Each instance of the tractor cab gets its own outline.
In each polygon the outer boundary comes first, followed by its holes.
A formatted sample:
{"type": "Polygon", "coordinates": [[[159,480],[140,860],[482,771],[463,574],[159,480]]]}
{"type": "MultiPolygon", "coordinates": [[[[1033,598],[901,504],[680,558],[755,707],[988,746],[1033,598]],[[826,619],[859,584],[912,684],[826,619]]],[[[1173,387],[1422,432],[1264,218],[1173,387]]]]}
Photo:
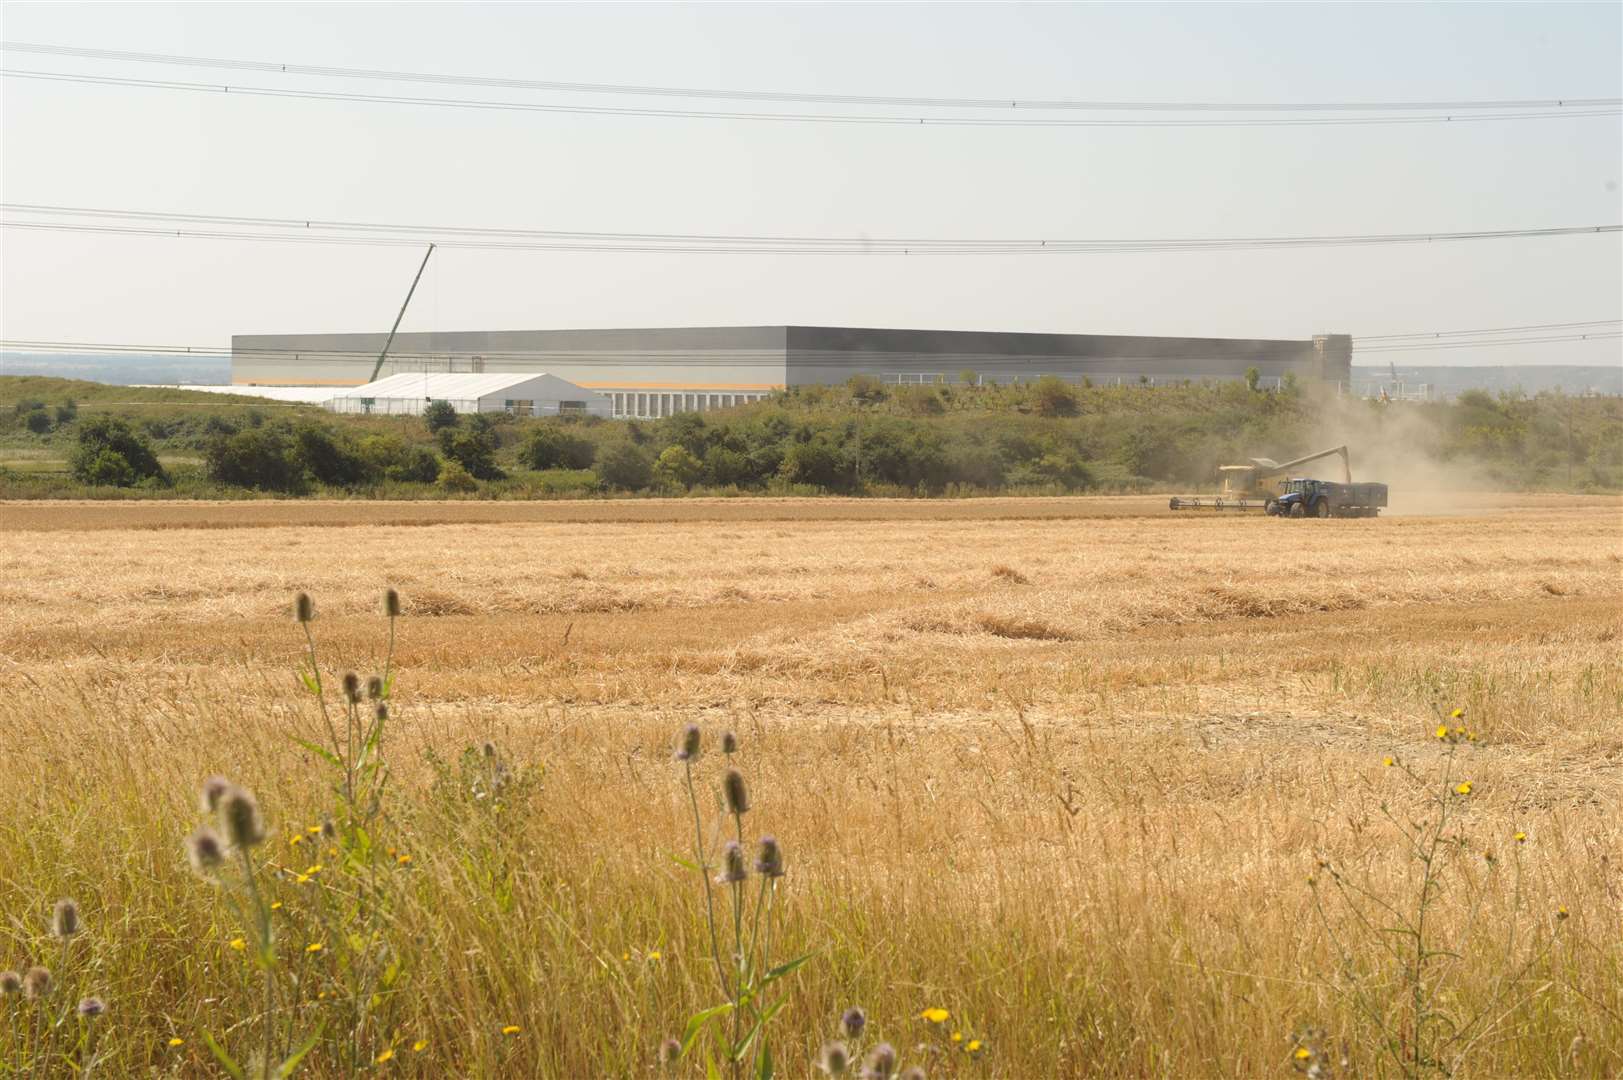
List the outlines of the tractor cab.
{"type": "Polygon", "coordinates": [[[1290,478],[1280,485],[1280,494],[1273,504],[1272,514],[1288,516],[1304,516],[1314,504],[1323,482],[1308,478],[1290,478]]]}

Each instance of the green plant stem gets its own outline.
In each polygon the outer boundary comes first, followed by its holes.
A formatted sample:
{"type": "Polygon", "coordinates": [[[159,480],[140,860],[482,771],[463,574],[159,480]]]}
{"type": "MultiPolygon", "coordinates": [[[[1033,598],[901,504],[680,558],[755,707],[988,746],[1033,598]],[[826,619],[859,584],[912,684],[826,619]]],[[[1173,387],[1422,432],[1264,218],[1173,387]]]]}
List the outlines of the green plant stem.
{"type": "Polygon", "coordinates": [[[707,919],[714,963],[722,993],[729,996],[725,970],[721,962],[719,952],[719,941],[716,930],[714,913],[713,892],[704,855],[703,830],[692,774],[692,761],[684,761],[685,771],[685,781],[692,809],[696,838],[695,853],[705,890],[707,919]]]}
{"type": "Polygon", "coordinates": [[[264,1009],[263,1072],[264,1080],[273,1080],[275,1073],[273,1058],[276,999],[273,967],[275,960],[273,948],[270,912],[259,890],[249,849],[242,846],[239,851],[242,862],[244,881],[255,910],[259,940],[261,966],[264,980],[264,1009]]]}

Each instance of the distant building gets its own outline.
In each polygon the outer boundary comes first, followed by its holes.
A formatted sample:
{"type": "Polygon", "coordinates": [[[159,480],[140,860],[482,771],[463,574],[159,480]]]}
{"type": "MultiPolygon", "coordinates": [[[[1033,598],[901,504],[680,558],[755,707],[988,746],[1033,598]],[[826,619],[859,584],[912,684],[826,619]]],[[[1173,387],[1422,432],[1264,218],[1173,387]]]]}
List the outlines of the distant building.
{"type": "Polygon", "coordinates": [[[336,391],[327,403],[328,410],[341,413],[389,415],[420,415],[431,401],[447,401],[460,413],[506,413],[517,416],[610,415],[613,407],[607,397],[546,373],[399,373],[355,388],[336,391]]]}
{"type": "MultiPolygon", "coordinates": [[[[1276,385],[1286,377],[1337,384],[1349,382],[1352,341],[1347,335],[1324,335],[1304,340],[1270,340],[777,326],[749,327],[402,333],[395,338],[384,366],[385,373],[549,373],[609,397],[614,417],[654,417],[734,406],[789,387],[839,383],[859,373],[898,383],[1026,381],[1050,374],[1075,381],[1150,383],[1239,379],[1256,367],[1264,386],[1276,385]]],[[[234,384],[352,386],[368,379],[386,338],[380,334],[239,335],[233,338],[232,379],[234,384]]]]}

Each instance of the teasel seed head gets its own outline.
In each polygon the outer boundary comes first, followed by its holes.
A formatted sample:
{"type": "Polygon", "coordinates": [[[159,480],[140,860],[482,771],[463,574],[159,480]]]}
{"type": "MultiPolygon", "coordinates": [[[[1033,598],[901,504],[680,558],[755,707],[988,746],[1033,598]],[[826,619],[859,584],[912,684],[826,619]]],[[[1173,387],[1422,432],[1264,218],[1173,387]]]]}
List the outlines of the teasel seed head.
{"type": "Polygon", "coordinates": [[[848,1039],[859,1040],[866,1027],[867,1021],[865,1011],[859,1007],[854,1006],[845,1010],[841,1019],[841,1028],[848,1039]]]}
{"type": "Polygon", "coordinates": [[[36,965],[28,969],[22,979],[22,985],[24,996],[30,999],[38,999],[48,996],[53,986],[53,980],[51,972],[45,967],[36,965]]]}
{"type": "Polygon", "coordinates": [[[688,724],[683,728],[678,741],[678,745],[675,755],[676,760],[690,763],[698,760],[701,754],[701,731],[697,724],[688,724]]]}
{"type": "Polygon", "coordinates": [[[748,876],[743,848],[735,841],[728,841],[723,850],[723,870],[716,880],[718,884],[733,884],[745,881],[748,876]]]}
{"type": "Polygon", "coordinates": [[[218,834],[211,828],[205,826],[200,828],[188,839],[186,847],[189,859],[194,870],[201,875],[207,877],[212,876],[224,860],[224,846],[218,834]]]}
{"type": "Polygon", "coordinates": [[[199,802],[201,811],[206,814],[212,814],[218,810],[220,801],[224,795],[232,786],[231,782],[223,776],[215,775],[206,779],[202,785],[199,802]]]}
{"type": "Polygon", "coordinates": [[[337,832],[336,825],[330,817],[324,817],[320,827],[320,834],[324,840],[331,841],[337,837],[337,832]]]}
{"type": "Polygon", "coordinates": [[[774,836],[768,835],[761,838],[755,868],[759,874],[769,878],[783,877],[785,871],[782,850],[774,836]]]}
{"type": "Polygon", "coordinates": [[[498,755],[498,749],[495,743],[490,740],[485,740],[481,746],[481,755],[488,760],[495,759],[498,755]]]}
{"type": "Polygon", "coordinates": [[[680,1058],[682,1048],[679,1040],[672,1038],[667,1038],[660,1043],[658,1054],[658,1062],[663,1067],[669,1068],[674,1067],[680,1058]]]}
{"type": "Polygon", "coordinates": [[[401,613],[401,602],[399,593],[394,587],[385,588],[383,596],[383,608],[385,616],[391,619],[398,618],[401,613]]]}
{"type": "Polygon", "coordinates": [[[9,997],[21,993],[23,984],[23,978],[18,972],[11,970],[0,971],[0,997],[9,997]]]}
{"type": "Polygon", "coordinates": [[[897,1063],[897,1052],[890,1043],[881,1043],[873,1048],[867,1059],[863,1075],[868,1080],[887,1080],[895,1074],[897,1063]]]}
{"type": "Polygon", "coordinates": [[[294,604],[294,614],[296,621],[302,624],[312,621],[314,617],[314,604],[308,593],[300,591],[296,596],[294,604]]]}
{"type": "Polygon", "coordinates": [[[722,734],[721,743],[722,752],[727,755],[731,755],[737,752],[738,748],[738,742],[736,734],[730,730],[722,734]]]}
{"type": "Polygon", "coordinates": [[[265,840],[265,829],[257,801],[251,792],[243,788],[234,786],[221,798],[220,809],[221,822],[228,840],[233,847],[244,848],[256,846],[265,840]]]}
{"type": "Polygon", "coordinates": [[[345,697],[351,703],[357,703],[361,697],[361,682],[359,676],[353,671],[345,673],[342,677],[342,686],[345,697]]]}
{"type": "Polygon", "coordinates": [[[375,719],[381,722],[387,720],[389,716],[389,710],[386,703],[381,701],[376,704],[374,711],[375,719]]]}
{"type": "Polygon", "coordinates": [[[841,1077],[847,1072],[850,1062],[850,1054],[845,1042],[831,1041],[823,1045],[817,1066],[830,1077],[841,1077]]]}
{"type": "Polygon", "coordinates": [[[375,674],[368,677],[366,681],[366,690],[367,696],[370,700],[377,701],[383,699],[384,689],[383,679],[378,675],[375,674]]]}
{"type": "Polygon", "coordinates": [[[51,932],[54,937],[66,940],[75,936],[81,931],[80,912],[77,903],[70,898],[62,898],[57,901],[53,909],[51,924],[51,932]]]}
{"type": "Polygon", "coordinates": [[[743,776],[737,769],[729,769],[724,776],[723,787],[727,811],[731,814],[738,815],[748,812],[750,806],[747,789],[743,776]]]}
{"type": "Polygon", "coordinates": [[[92,996],[82,999],[77,1006],[77,1011],[80,1016],[90,1020],[102,1016],[106,1009],[105,1003],[99,997],[92,996]]]}

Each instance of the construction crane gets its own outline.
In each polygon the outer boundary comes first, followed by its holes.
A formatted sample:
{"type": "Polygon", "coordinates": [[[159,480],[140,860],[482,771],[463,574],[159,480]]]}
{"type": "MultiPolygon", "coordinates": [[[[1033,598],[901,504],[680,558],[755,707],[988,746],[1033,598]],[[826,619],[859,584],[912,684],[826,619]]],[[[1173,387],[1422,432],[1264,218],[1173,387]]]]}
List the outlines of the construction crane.
{"type": "Polygon", "coordinates": [[[377,381],[401,322],[434,248],[435,244],[429,243],[427,250],[389,333],[367,383],[377,381]]]}
{"type": "Polygon", "coordinates": [[[1352,484],[1348,446],[1342,445],[1281,463],[1265,457],[1250,457],[1247,464],[1222,465],[1218,470],[1222,480],[1221,493],[1214,497],[1188,496],[1173,496],[1168,504],[1172,510],[1211,510],[1241,512],[1265,512],[1286,492],[1290,471],[1300,466],[1328,457],[1340,456],[1344,483],[1352,484]]]}

